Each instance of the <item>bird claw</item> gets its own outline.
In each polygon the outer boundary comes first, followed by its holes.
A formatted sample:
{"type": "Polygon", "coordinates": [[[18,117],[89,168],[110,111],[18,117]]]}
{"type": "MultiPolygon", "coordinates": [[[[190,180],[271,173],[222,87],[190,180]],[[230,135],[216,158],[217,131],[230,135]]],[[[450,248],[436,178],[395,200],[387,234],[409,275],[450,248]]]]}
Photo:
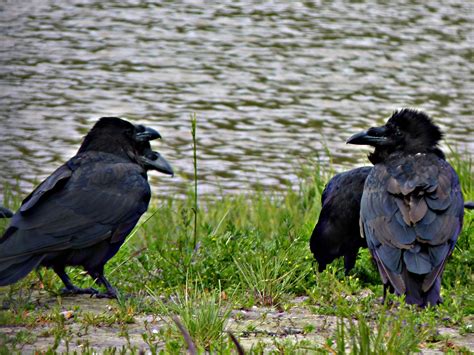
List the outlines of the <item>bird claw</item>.
{"type": "Polygon", "coordinates": [[[72,288],[64,288],[61,290],[61,294],[63,295],[67,295],[86,294],[90,294],[91,296],[99,293],[100,292],[93,288],[82,288],[74,287],[72,288]]]}
{"type": "Polygon", "coordinates": [[[91,294],[90,298],[107,299],[117,299],[117,295],[116,293],[112,293],[106,292],[104,293],[99,293],[91,294]]]}

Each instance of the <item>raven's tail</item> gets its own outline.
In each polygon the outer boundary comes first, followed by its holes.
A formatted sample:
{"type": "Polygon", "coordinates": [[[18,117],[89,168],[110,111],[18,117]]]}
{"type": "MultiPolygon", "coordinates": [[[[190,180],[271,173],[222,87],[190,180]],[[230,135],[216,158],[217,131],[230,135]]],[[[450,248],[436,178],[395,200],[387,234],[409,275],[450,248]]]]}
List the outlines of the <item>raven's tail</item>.
{"type": "Polygon", "coordinates": [[[429,306],[435,306],[443,302],[440,293],[441,283],[441,279],[438,275],[433,283],[433,284],[428,290],[424,291],[422,287],[424,278],[427,276],[425,275],[420,275],[405,271],[403,277],[406,287],[406,300],[407,304],[415,304],[423,308],[429,306]]]}
{"type": "Polygon", "coordinates": [[[46,255],[38,250],[43,238],[39,235],[32,238],[28,231],[20,231],[15,227],[10,226],[0,238],[0,286],[5,286],[14,283],[23,278],[40,264],[46,255]]]}
{"type": "Polygon", "coordinates": [[[44,257],[44,255],[23,255],[25,256],[20,256],[12,260],[0,261],[0,286],[4,286],[12,284],[25,277],[34,269],[38,266],[44,257]]]}

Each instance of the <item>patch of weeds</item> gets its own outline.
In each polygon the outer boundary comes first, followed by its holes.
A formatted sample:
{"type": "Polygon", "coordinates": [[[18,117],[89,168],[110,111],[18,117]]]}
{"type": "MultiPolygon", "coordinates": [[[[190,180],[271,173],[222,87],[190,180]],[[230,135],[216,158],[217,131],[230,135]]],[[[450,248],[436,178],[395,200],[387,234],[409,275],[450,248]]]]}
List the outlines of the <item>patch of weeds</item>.
{"type": "Polygon", "coordinates": [[[168,324],[172,338],[179,339],[183,347],[183,332],[176,323],[181,323],[190,336],[192,341],[197,348],[208,350],[215,347],[219,344],[223,343],[223,336],[225,327],[230,317],[231,304],[224,306],[220,290],[210,292],[205,290],[195,282],[192,288],[187,285],[183,291],[174,293],[169,301],[165,303],[161,298],[157,297],[153,291],[149,290],[150,294],[155,300],[163,320],[168,324]],[[172,320],[178,318],[178,322],[172,320]]]}
{"type": "Polygon", "coordinates": [[[241,277],[241,282],[245,289],[251,290],[256,298],[258,304],[267,306],[278,305],[282,302],[284,295],[290,293],[301,280],[305,277],[309,270],[301,270],[298,264],[293,265],[293,258],[290,254],[299,253],[295,249],[294,244],[290,244],[286,249],[278,248],[273,248],[269,250],[259,250],[234,258],[235,265],[241,277]]]}
{"type": "MultiPolygon", "coordinates": [[[[33,290],[31,287],[26,286],[24,282],[20,282],[10,286],[8,288],[4,288],[6,292],[4,293],[0,293],[2,297],[1,303],[2,301],[1,308],[9,311],[9,314],[14,315],[23,315],[27,312],[34,310],[36,306],[34,303],[33,290]]],[[[4,323],[9,317],[5,317],[5,314],[0,313],[0,325],[8,325],[8,323],[4,323]]]]}
{"type": "Polygon", "coordinates": [[[110,306],[107,312],[98,313],[94,312],[82,312],[82,317],[80,317],[80,322],[86,327],[85,329],[87,330],[89,326],[106,326],[119,325],[123,326],[127,324],[131,324],[135,323],[135,313],[133,307],[121,306],[110,306]]]}
{"type": "Polygon", "coordinates": [[[84,312],[83,311],[81,319],[81,323],[87,327],[92,326],[96,327],[101,326],[112,326],[115,322],[115,318],[111,315],[106,313],[84,312]]]}
{"type": "Polygon", "coordinates": [[[69,344],[71,344],[73,333],[68,324],[66,324],[66,320],[62,314],[60,313],[59,309],[53,309],[49,314],[45,315],[43,319],[40,320],[40,322],[49,324],[44,329],[38,336],[43,337],[54,337],[54,342],[50,349],[51,351],[55,351],[59,346],[62,342],[66,348],[67,353],[69,349],[69,344]]]}
{"type": "Polygon", "coordinates": [[[282,354],[305,353],[328,353],[324,348],[319,346],[308,340],[304,340],[298,341],[287,339],[282,340],[274,339],[270,342],[260,341],[252,346],[249,353],[254,354],[262,354],[270,352],[271,353],[282,354]]]}
{"type": "Polygon", "coordinates": [[[10,336],[6,334],[0,334],[0,354],[10,354],[15,351],[21,351],[25,344],[33,344],[36,339],[36,335],[29,331],[21,330],[14,334],[10,336]]]}
{"type": "MultiPolygon", "coordinates": [[[[105,355],[136,355],[144,353],[143,349],[141,349],[135,346],[126,345],[119,347],[115,347],[113,346],[105,348],[101,348],[100,351],[96,348],[92,346],[87,342],[85,342],[78,345],[68,347],[68,344],[67,344],[65,353],[77,355],[77,354],[86,355],[95,355],[99,353],[105,355]]],[[[57,348],[54,344],[53,346],[40,353],[49,354],[54,354],[58,353],[57,348]]]]}
{"type": "Polygon", "coordinates": [[[306,324],[303,328],[303,332],[304,334],[308,334],[314,331],[315,331],[316,327],[312,324],[306,324]]]}
{"type": "Polygon", "coordinates": [[[337,325],[335,336],[332,345],[333,350],[340,354],[350,353],[351,354],[380,354],[407,353],[418,352],[420,344],[426,336],[426,331],[420,328],[416,321],[411,317],[391,317],[382,313],[374,323],[365,317],[358,317],[357,320],[347,319],[339,319],[337,325]]]}
{"type": "Polygon", "coordinates": [[[309,298],[309,303],[315,306],[314,313],[329,315],[334,315],[344,317],[351,317],[352,315],[361,313],[366,314],[372,312],[374,306],[377,302],[375,295],[370,289],[362,289],[360,280],[356,275],[344,276],[344,269],[330,264],[327,269],[320,273],[315,273],[315,284],[306,291],[309,298]]]}
{"type": "Polygon", "coordinates": [[[468,323],[470,324],[465,324],[461,327],[460,332],[461,335],[466,334],[470,334],[474,333],[474,324],[472,323],[468,323]]]}
{"type": "Polygon", "coordinates": [[[0,313],[0,326],[12,326],[27,325],[31,325],[35,323],[35,318],[31,316],[31,315],[28,311],[24,311],[19,313],[11,310],[2,310],[0,313]]]}

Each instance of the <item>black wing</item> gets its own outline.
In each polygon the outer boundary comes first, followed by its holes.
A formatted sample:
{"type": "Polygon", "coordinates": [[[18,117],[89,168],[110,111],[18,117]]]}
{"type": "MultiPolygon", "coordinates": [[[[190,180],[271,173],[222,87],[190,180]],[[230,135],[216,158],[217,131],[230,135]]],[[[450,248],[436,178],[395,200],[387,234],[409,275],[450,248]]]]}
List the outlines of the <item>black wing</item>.
{"type": "Polygon", "coordinates": [[[384,283],[391,282],[399,294],[404,294],[406,290],[406,283],[401,274],[403,269],[415,274],[425,275],[422,287],[422,291],[428,291],[444,268],[445,261],[453,249],[462,227],[463,211],[463,201],[458,178],[455,172],[447,162],[433,155],[418,154],[404,157],[399,157],[384,164],[377,164],[366,180],[361,205],[361,220],[368,245],[378,265],[384,283]]]}
{"type": "Polygon", "coordinates": [[[111,154],[94,152],[89,152],[77,156],[61,167],[41,184],[25,201],[13,218],[11,224],[0,241],[0,270],[12,259],[30,254],[38,254],[69,249],[78,249],[93,245],[107,238],[112,238],[112,242],[124,240],[123,232],[131,229],[146,210],[150,197],[150,190],[144,171],[136,164],[118,159],[111,154]]]}
{"type": "Polygon", "coordinates": [[[361,167],[335,175],[328,183],[323,192],[321,201],[322,206],[318,221],[313,231],[310,241],[310,248],[318,262],[320,266],[320,270],[324,269],[326,264],[330,263],[337,257],[350,253],[356,255],[359,247],[364,245],[365,241],[360,238],[359,225],[359,217],[360,203],[363,191],[365,180],[373,167],[361,167]]]}

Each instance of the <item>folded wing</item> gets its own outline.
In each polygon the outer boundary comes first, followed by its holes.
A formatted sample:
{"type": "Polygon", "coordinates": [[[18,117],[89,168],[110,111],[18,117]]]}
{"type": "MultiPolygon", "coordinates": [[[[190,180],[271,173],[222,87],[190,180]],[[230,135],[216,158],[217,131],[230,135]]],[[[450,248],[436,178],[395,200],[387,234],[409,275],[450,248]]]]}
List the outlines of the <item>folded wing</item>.
{"type": "Polygon", "coordinates": [[[389,280],[399,294],[405,294],[407,283],[402,272],[406,271],[425,276],[421,287],[423,292],[428,291],[444,268],[445,261],[453,249],[462,226],[463,204],[458,178],[451,166],[445,161],[433,155],[418,154],[400,157],[376,166],[367,179],[361,204],[361,221],[368,244],[380,270],[384,283],[389,280]]]}
{"type": "Polygon", "coordinates": [[[142,170],[138,165],[123,161],[107,153],[90,152],[77,156],[61,167],[47,179],[29,196],[25,200],[20,209],[13,218],[10,226],[0,240],[0,271],[9,265],[9,261],[25,255],[40,254],[68,249],[81,249],[111,237],[112,241],[121,241],[146,210],[150,197],[150,191],[142,170]]]}

